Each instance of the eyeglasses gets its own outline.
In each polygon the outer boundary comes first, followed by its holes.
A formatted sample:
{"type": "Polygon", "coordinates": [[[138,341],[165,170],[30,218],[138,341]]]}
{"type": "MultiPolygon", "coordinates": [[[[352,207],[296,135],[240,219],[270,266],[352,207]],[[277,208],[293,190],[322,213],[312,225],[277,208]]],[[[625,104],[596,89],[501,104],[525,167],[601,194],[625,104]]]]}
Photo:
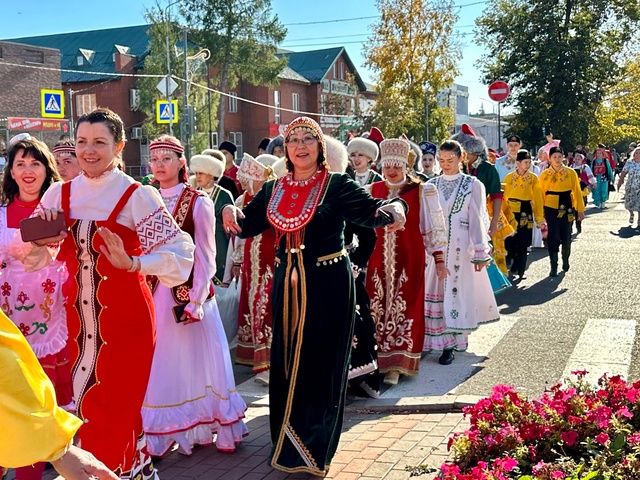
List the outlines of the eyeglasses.
{"type": "Polygon", "coordinates": [[[151,166],[161,165],[170,164],[175,158],[167,156],[159,158],[150,158],[147,163],[151,166]]]}
{"type": "Polygon", "coordinates": [[[302,138],[291,138],[287,141],[287,145],[297,147],[301,145],[305,145],[307,146],[311,145],[318,140],[314,137],[309,135],[310,136],[305,136],[302,138]]]}

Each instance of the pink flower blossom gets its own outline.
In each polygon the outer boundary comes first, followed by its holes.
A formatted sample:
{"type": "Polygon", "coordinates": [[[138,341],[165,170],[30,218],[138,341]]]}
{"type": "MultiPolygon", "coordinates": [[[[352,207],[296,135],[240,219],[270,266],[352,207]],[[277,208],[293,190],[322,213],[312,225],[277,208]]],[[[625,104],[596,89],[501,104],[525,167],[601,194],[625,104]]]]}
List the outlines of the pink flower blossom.
{"type": "Polygon", "coordinates": [[[552,478],[557,479],[564,479],[564,473],[561,471],[560,471],[557,470],[552,473],[552,478]]]}
{"type": "Polygon", "coordinates": [[[605,445],[609,440],[609,436],[606,432],[602,432],[596,436],[595,439],[596,441],[602,445],[605,445]]]}
{"type": "Polygon", "coordinates": [[[500,468],[506,472],[509,472],[515,469],[518,465],[518,461],[513,458],[507,456],[503,459],[498,459],[494,462],[494,466],[500,468]]]}
{"type": "Polygon", "coordinates": [[[632,418],[633,416],[626,406],[624,406],[616,411],[616,415],[621,415],[627,418],[632,418]]]}
{"type": "Polygon", "coordinates": [[[562,431],[561,436],[562,440],[566,445],[570,447],[576,444],[577,440],[579,436],[577,432],[572,430],[569,431],[563,432],[562,431]]]}

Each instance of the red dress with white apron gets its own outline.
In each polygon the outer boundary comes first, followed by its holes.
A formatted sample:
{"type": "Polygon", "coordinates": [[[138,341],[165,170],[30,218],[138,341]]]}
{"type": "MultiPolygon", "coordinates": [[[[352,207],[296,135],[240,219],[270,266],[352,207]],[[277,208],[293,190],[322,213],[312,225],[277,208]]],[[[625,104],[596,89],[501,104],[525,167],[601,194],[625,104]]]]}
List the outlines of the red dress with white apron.
{"type": "Polygon", "coordinates": [[[70,275],[63,289],[67,299],[68,339],[78,417],[85,421],[78,434],[81,448],[89,451],[122,478],[152,478],[156,476],[146,449],[142,426],[141,409],[151,368],[155,340],[154,307],[151,293],[143,275],[115,268],[100,250],[104,243],[98,232],[99,227],[106,227],[122,239],[127,255],[138,256],[143,253],[136,231],[117,223],[116,219],[139,184],[132,184],[122,196],[106,221],[73,218],[70,209],[70,182],[62,186],[62,205],[70,231],[62,244],[58,258],[66,263],[70,275]]]}

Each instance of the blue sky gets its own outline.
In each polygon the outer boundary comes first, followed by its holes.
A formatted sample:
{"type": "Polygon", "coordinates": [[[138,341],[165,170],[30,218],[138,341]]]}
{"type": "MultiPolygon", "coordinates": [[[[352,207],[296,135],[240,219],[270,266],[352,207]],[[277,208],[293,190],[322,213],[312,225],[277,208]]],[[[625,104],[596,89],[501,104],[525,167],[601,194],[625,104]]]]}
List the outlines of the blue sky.
{"type": "MultiPolygon", "coordinates": [[[[309,2],[322,8],[311,9],[305,1],[272,0],[272,7],[288,30],[288,35],[281,47],[296,51],[325,48],[343,45],[365,81],[373,83],[372,73],[364,67],[363,46],[370,32],[370,26],[378,14],[374,0],[324,0],[309,2]],[[336,22],[337,19],[358,19],[336,22]],[[327,22],[312,24],[308,22],[327,22]]],[[[91,1],[89,9],[87,0],[66,0],[62,3],[49,0],[23,0],[19,2],[0,1],[3,19],[0,29],[0,38],[11,38],[144,24],[144,9],[155,4],[155,0],[127,0],[91,1]]],[[[459,19],[456,28],[463,46],[463,58],[460,64],[461,75],[455,81],[470,88],[469,113],[476,113],[482,102],[487,111],[492,112],[491,100],[487,100],[487,86],[480,83],[477,69],[474,64],[482,53],[482,49],[474,44],[473,27],[475,18],[482,13],[484,3],[477,0],[454,0],[459,7],[459,19]]],[[[166,5],[169,1],[161,1],[160,5],[166,5]]]]}

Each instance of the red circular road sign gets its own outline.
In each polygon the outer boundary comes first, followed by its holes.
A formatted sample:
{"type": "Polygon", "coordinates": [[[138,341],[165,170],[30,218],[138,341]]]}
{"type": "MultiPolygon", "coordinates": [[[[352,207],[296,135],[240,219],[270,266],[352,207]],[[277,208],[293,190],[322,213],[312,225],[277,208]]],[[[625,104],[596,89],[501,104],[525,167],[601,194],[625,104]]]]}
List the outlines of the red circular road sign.
{"type": "Polygon", "coordinates": [[[510,91],[509,86],[503,81],[495,81],[489,86],[488,93],[489,97],[493,100],[497,102],[502,102],[508,98],[510,91]]]}

